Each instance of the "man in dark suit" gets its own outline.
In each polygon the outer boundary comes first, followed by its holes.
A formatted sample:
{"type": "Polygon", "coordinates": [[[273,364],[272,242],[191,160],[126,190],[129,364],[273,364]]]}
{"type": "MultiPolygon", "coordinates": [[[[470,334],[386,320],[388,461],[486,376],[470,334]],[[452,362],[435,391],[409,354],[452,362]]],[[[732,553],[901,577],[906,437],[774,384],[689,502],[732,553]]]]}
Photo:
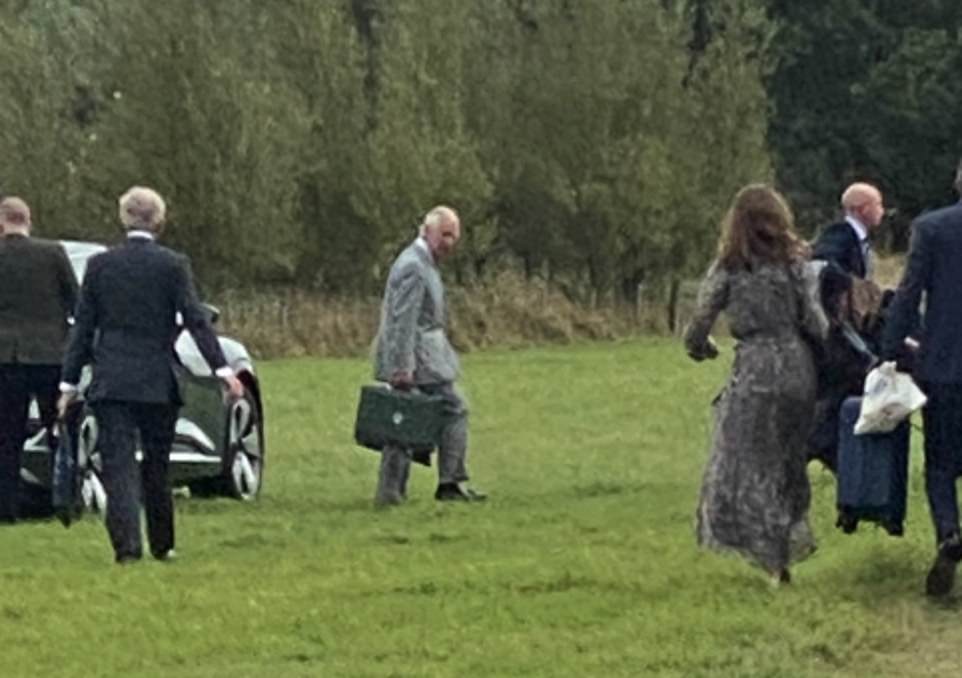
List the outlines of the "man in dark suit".
{"type": "MultiPolygon", "coordinates": [[[[925,214],[914,221],[906,267],[891,308],[883,339],[882,358],[888,360],[896,359],[902,350],[906,339],[919,325],[919,305],[924,291],[926,300],[925,322],[921,325],[920,345],[915,362],[915,377],[929,399],[923,410],[926,491],[936,534],[937,554],[926,580],[926,592],[933,596],[944,596],[952,590],[957,563],[962,559],[962,545],[955,483],[962,469],[962,317],[958,296],[962,285],[962,202],[925,214]]],[[[962,195],[962,162],[956,174],[956,188],[962,195]]]]}
{"type": "Polygon", "coordinates": [[[31,396],[36,399],[43,424],[50,430],[54,422],[61,361],[68,334],[68,319],[73,313],[77,298],[77,282],[63,247],[58,243],[30,238],[31,214],[28,206],[20,198],[10,197],[0,202],[0,283],[0,522],[11,523],[17,520],[20,470],[31,396]]]}
{"type": "MultiPolygon", "coordinates": [[[[826,312],[833,321],[831,330],[818,357],[818,389],[815,424],[810,440],[809,458],[820,460],[833,471],[837,464],[838,426],[838,411],[845,397],[858,391],[870,359],[867,354],[853,349],[851,338],[856,332],[852,327],[843,327],[842,318],[848,315],[844,310],[846,301],[850,299],[853,286],[875,287],[855,280],[871,278],[872,255],[869,243],[870,234],[878,228],[884,215],[884,207],[880,191],[870,183],[858,182],[847,187],[840,198],[845,219],[825,227],[813,245],[812,259],[827,261],[828,266],[822,279],[822,299],[826,312]]],[[[874,345],[867,345],[870,350],[878,350],[874,345]]]]}
{"type": "Polygon", "coordinates": [[[64,362],[60,406],[62,413],[76,394],[82,366],[92,363],[92,380],[86,395],[98,419],[105,488],[108,494],[106,525],[118,564],[138,560],[142,555],[139,500],[142,485],[150,552],[156,559],[169,560],[174,548],[173,502],[168,482],[168,462],[181,400],[173,368],[175,340],[180,330],[177,313],[213,371],[225,381],[230,397],[240,398],[244,389],[227,363],[209,321],[197,298],[187,258],[154,242],[164,223],[165,203],[154,190],[135,186],[120,198],[120,218],[128,233],[125,244],[90,259],[83,279],[75,326],[64,362]],[[135,455],[136,437],[139,432],[143,455],[139,475],[135,455]]]}
{"type": "Polygon", "coordinates": [[[825,227],[813,245],[813,258],[830,262],[849,275],[867,279],[872,277],[872,257],[870,243],[870,235],[880,224],[884,215],[884,206],[881,193],[876,187],[868,183],[858,182],[851,185],[842,193],[841,202],[844,213],[844,220],[825,227]]]}

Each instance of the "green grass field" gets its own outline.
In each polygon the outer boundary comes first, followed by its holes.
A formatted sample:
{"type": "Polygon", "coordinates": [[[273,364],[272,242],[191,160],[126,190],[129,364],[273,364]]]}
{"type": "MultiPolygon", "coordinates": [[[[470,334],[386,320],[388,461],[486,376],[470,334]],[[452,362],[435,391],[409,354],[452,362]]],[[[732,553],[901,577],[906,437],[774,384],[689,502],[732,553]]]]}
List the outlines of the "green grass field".
{"type": "Polygon", "coordinates": [[[480,505],[439,505],[433,501],[434,469],[414,467],[408,504],[385,512],[371,509],[378,456],[351,444],[356,390],[368,378],[369,366],[361,360],[290,360],[262,364],[268,423],[268,468],[264,495],[253,505],[222,499],[178,499],[178,562],[114,566],[102,525],[91,516],[66,532],[57,522],[38,521],[0,529],[0,677],[176,676],[181,677],[396,676],[958,676],[962,662],[962,597],[936,606],[922,596],[922,581],[933,550],[920,473],[919,434],[915,432],[907,535],[897,540],[866,526],[850,537],[834,530],[834,479],[813,465],[813,523],[821,542],[818,554],[795,569],[792,586],[773,591],[762,574],[739,560],[696,550],[691,520],[708,443],[709,402],[725,376],[726,360],[697,365],[688,361],[677,341],[652,339],[626,343],[467,355],[464,384],[472,409],[470,470],[491,499],[480,505]]]}

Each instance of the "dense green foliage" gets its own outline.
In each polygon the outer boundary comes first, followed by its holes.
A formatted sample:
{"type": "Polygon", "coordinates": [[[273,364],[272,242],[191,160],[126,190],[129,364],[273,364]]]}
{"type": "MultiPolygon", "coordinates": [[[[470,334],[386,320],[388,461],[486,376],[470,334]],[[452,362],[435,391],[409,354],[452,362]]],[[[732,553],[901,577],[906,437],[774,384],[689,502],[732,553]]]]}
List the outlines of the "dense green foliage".
{"type": "Polygon", "coordinates": [[[35,206],[40,234],[109,240],[116,233],[115,198],[133,182],[151,183],[170,199],[169,241],[190,252],[204,281],[219,286],[285,285],[350,295],[378,291],[387,261],[407,241],[424,210],[442,200],[459,208],[466,226],[466,241],[454,270],[463,283],[509,267],[558,281],[577,300],[619,296],[633,302],[640,283],[658,286],[703,267],[715,239],[714,224],[733,190],[746,181],[772,176],[766,142],[765,55],[759,47],[771,28],[759,8],[737,0],[720,0],[718,10],[726,22],[697,60],[691,59],[691,19],[683,3],[652,0],[561,2],[554,0],[312,0],[195,2],[191,0],[8,0],[0,3],[0,154],[0,187],[24,196],[35,206]]]}
{"type": "Polygon", "coordinates": [[[716,237],[716,225],[735,188],[749,181],[775,178],[791,198],[806,236],[832,216],[843,184],[860,177],[879,182],[897,214],[888,244],[903,245],[907,220],[921,210],[950,201],[950,177],[961,139],[962,6],[955,0],[808,0],[280,0],[268,3],[251,0],[0,0],[0,189],[25,196],[35,208],[41,235],[108,240],[116,237],[115,198],[133,182],[150,183],[171,199],[169,242],[191,253],[204,283],[218,287],[298,288],[353,297],[377,293],[391,257],[411,236],[420,214],[437,201],[452,203],[463,214],[467,240],[453,267],[459,282],[485,281],[504,268],[542,277],[580,304],[613,299],[637,304],[639,292],[676,298],[678,281],[704,269],[716,237]]]}
{"type": "Polygon", "coordinates": [[[465,359],[466,388],[472,407],[470,467],[476,484],[492,494],[484,506],[437,505],[431,497],[437,469],[413,468],[409,504],[385,512],[371,508],[378,458],[350,441],[356,393],[369,371],[368,361],[304,359],[261,364],[267,411],[268,460],[264,495],[254,504],[195,498],[177,500],[179,561],[168,565],[149,561],[125,569],[112,564],[104,527],[90,516],[66,532],[55,520],[0,528],[0,674],[6,678],[158,677],[217,678],[526,676],[531,677],[630,677],[905,678],[955,675],[962,658],[958,595],[941,606],[925,601],[921,584],[933,550],[915,435],[907,535],[897,540],[869,527],[849,537],[835,528],[832,476],[812,465],[814,526],[821,547],[812,559],[796,567],[792,585],[773,592],[763,574],[737,559],[699,552],[693,543],[693,511],[708,444],[710,400],[722,382],[732,348],[725,342],[718,362],[693,364],[676,341],[656,340],[561,349],[472,354],[465,359]]]}
{"type": "Polygon", "coordinates": [[[831,217],[845,182],[864,178],[879,183],[889,204],[898,209],[889,240],[898,247],[905,245],[908,219],[922,211],[952,201],[951,180],[962,149],[962,80],[962,4],[955,0],[850,0],[842,3],[832,0],[769,0],[772,15],[780,27],[773,45],[778,66],[767,83],[773,107],[770,134],[780,184],[785,187],[808,230],[831,217]]]}

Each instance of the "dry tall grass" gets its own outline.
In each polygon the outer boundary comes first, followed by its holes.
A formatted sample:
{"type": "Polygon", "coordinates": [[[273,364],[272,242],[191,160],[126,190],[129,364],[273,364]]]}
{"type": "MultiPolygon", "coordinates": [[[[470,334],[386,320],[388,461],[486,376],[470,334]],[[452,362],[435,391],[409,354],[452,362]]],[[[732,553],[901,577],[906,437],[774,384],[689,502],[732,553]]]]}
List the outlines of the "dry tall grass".
{"type": "Polygon", "coordinates": [[[905,263],[905,255],[894,255],[892,256],[880,256],[876,258],[873,276],[880,286],[884,288],[893,288],[897,286],[901,278],[905,263]]]}
{"type": "MultiPolygon", "coordinates": [[[[448,289],[452,341],[462,352],[492,347],[518,348],[546,344],[623,338],[645,334],[658,334],[667,332],[665,301],[661,297],[642,296],[638,308],[609,303],[590,308],[574,302],[542,279],[528,280],[515,272],[505,272],[486,284],[448,289]]],[[[380,298],[356,299],[330,297],[303,291],[292,290],[283,292],[240,293],[231,291],[218,299],[223,318],[222,329],[226,334],[237,337],[259,358],[305,356],[353,357],[367,354],[375,335],[380,313],[380,298]]],[[[904,262],[904,257],[879,257],[876,266],[876,278],[884,288],[897,285],[904,262]]],[[[682,287],[678,305],[676,330],[683,328],[691,314],[696,297],[697,281],[688,281],[682,287]]],[[[723,320],[718,329],[723,335],[725,326],[723,320]]]]}
{"type": "MultiPolygon", "coordinates": [[[[495,346],[513,348],[544,344],[620,338],[659,330],[655,319],[664,313],[656,304],[644,305],[638,310],[610,305],[592,309],[575,303],[543,281],[527,281],[516,273],[504,273],[485,285],[448,289],[451,340],[460,350],[467,351],[495,346]]],[[[216,300],[222,312],[221,330],[241,340],[257,357],[289,357],[307,355],[339,357],[364,355],[368,352],[376,332],[380,311],[380,298],[352,299],[330,297],[303,291],[287,291],[268,293],[226,293],[216,300]]]]}
{"type": "Polygon", "coordinates": [[[361,355],[367,347],[376,330],[378,318],[378,300],[333,298],[298,290],[279,292],[228,292],[217,301],[222,313],[221,330],[226,334],[240,339],[254,355],[261,358],[292,357],[308,355],[340,357],[361,355]]]}

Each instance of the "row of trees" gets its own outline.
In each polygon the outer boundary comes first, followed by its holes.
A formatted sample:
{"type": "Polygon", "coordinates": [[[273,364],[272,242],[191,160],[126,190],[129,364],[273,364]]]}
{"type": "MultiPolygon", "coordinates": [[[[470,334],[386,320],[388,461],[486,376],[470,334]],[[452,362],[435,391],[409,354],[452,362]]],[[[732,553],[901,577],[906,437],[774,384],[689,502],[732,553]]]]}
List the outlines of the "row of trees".
{"type": "Polygon", "coordinates": [[[687,3],[659,0],[239,0],[197,3],[193,0],[9,0],[0,3],[0,155],[0,187],[23,195],[35,206],[40,232],[61,237],[112,239],[116,235],[115,198],[130,184],[141,181],[157,187],[170,201],[169,241],[190,252],[205,282],[217,285],[295,285],[354,295],[376,292],[391,256],[411,237],[419,216],[435,202],[449,202],[462,212],[466,238],[454,272],[467,282],[509,265],[552,279],[583,299],[614,295],[631,299],[641,283],[661,286],[704,267],[721,210],[740,183],[770,177],[763,48],[772,28],[756,2],[721,0],[712,8],[712,39],[693,47],[692,12],[687,3]]]}
{"type": "Polygon", "coordinates": [[[169,241],[191,253],[203,279],[211,286],[294,286],[350,295],[376,293],[391,257],[411,236],[418,218],[430,205],[444,201],[460,209],[467,230],[454,272],[465,283],[509,266],[550,279],[577,299],[634,299],[640,285],[666,290],[705,267],[721,214],[737,186],[774,177],[791,198],[807,236],[831,215],[843,183],[860,177],[878,181],[905,221],[924,207],[948,201],[948,179],[962,139],[960,30],[962,7],[957,0],[809,0],[346,0],[164,0],[0,0],[0,189],[24,195],[35,208],[40,232],[50,236],[108,240],[116,238],[115,198],[132,183],[150,183],[170,199],[169,241]]]}
{"type": "Polygon", "coordinates": [[[771,51],[775,66],[766,83],[773,109],[769,136],[779,183],[786,189],[804,224],[823,224],[835,207],[842,186],[853,179],[868,179],[881,185],[887,202],[899,211],[884,234],[895,249],[906,247],[909,220],[920,212],[952,201],[951,182],[962,148],[962,5],[958,0],[851,0],[843,3],[832,0],[769,0],[769,13],[779,28],[771,51]]]}

